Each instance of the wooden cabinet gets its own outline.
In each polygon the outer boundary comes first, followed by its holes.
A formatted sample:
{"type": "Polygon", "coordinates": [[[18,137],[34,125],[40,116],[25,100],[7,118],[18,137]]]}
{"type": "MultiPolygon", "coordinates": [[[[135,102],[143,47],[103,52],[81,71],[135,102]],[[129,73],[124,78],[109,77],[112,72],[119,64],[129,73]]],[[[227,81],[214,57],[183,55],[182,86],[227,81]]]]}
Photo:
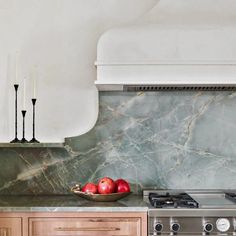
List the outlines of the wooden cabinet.
{"type": "Polygon", "coordinates": [[[0,221],[0,236],[22,236],[22,227],[21,218],[16,218],[4,217],[2,218],[1,216],[0,221]]]}
{"type": "Polygon", "coordinates": [[[101,218],[91,217],[89,218],[38,218],[30,219],[30,236],[62,236],[60,235],[67,236],[87,236],[91,235],[98,236],[121,236],[126,235],[141,236],[141,218],[118,218],[114,217],[109,218],[103,217],[101,218]]]}
{"type": "Polygon", "coordinates": [[[144,212],[94,212],[62,213],[58,212],[46,213],[39,212],[41,213],[0,213],[0,236],[147,236],[147,214],[144,212]]]}

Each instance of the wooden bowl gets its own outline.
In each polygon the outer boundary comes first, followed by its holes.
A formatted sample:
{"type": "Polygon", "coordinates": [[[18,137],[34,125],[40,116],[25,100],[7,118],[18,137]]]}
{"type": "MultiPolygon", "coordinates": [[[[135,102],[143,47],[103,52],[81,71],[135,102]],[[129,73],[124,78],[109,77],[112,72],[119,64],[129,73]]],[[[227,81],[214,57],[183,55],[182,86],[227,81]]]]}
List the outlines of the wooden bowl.
{"type": "Polygon", "coordinates": [[[97,194],[87,193],[77,190],[74,188],[72,188],[71,191],[76,195],[80,197],[84,198],[88,200],[99,202],[114,202],[123,198],[132,193],[130,192],[119,193],[105,194],[97,194]]]}

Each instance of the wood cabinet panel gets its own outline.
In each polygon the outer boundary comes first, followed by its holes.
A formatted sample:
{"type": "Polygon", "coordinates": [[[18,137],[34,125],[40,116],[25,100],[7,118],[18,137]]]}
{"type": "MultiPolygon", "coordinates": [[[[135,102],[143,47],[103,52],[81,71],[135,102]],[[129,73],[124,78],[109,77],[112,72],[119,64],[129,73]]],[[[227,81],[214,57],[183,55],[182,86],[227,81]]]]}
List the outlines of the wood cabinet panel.
{"type": "Polygon", "coordinates": [[[0,218],[0,236],[22,236],[22,225],[21,218],[12,218],[8,217],[10,218],[0,218]]]}
{"type": "Polygon", "coordinates": [[[14,212],[2,212],[0,215],[0,236],[89,236],[147,236],[147,212],[14,212]]]}
{"type": "Polygon", "coordinates": [[[118,218],[114,217],[112,218],[32,218],[29,220],[30,228],[29,227],[30,236],[89,236],[93,235],[94,236],[141,236],[141,218],[118,218]]]}

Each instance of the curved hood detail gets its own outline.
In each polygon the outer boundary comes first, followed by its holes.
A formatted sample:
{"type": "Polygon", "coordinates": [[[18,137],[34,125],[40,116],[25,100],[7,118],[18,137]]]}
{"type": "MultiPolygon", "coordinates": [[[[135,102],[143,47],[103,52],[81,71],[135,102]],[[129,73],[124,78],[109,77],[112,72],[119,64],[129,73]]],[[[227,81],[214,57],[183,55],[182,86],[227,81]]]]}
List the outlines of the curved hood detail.
{"type": "Polygon", "coordinates": [[[184,88],[189,87],[205,88],[231,89],[236,87],[236,0],[161,0],[153,10],[135,25],[112,29],[106,32],[99,40],[97,52],[97,79],[95,83],[99,90],[133,90],[128,87],[153,87],[153,91],[161,88],[174,87],[184,88]]]}

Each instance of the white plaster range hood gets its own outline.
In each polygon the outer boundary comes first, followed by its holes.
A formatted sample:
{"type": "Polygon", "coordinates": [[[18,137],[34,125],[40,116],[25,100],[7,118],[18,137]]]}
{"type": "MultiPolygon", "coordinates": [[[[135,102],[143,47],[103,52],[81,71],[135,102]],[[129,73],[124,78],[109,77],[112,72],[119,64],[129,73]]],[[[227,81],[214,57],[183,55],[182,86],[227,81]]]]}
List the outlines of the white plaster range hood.
{"type": "Polygon", "coordinates": [[[100,91],[132,90],[186,89],[197,89],[216,90],[235,89],[236,85],[236,0],[160,0],[153,9],[133,25],[109,30],[103,34],[98,43],[96,67],[97,65],[97,79],[95,83],[100,91]]]}

